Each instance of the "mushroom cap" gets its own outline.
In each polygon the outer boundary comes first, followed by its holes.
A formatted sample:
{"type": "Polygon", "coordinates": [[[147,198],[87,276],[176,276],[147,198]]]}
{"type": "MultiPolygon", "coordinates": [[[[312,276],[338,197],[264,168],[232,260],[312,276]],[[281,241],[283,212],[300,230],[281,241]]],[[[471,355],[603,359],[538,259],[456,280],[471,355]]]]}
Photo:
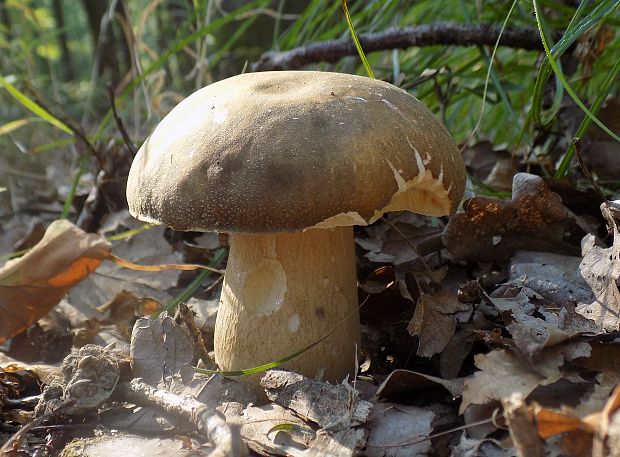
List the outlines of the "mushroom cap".
{"type": "Polygon", "coordinates": [[[465,170],[459,151],[447,130],[425,106],[406,92],[383,81],[345,74],[321,72],[288,71],[243,74],[217,82],[195,92],[176,106],[159,124],[137,153],[129,173],[127,195],[130,212],[136,218],[181,230],[262,233],[370,224],[388,211],[408,210],[427,215],[445,215],[455,211],[462,197],[465,184],[465,170]]]}

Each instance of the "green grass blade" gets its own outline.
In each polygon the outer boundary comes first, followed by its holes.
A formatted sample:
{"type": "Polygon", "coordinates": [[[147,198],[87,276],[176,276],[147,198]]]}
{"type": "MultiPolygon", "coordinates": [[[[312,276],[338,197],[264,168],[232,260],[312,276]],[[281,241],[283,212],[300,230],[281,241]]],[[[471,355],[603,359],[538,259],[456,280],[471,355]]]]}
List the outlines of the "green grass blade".
{"type": "Polygon", "coordinates": [[[0,136],[8,134],[24,126],[41,119],[39,118],[24,118],[8,122],[0,126],[0,136]]]}
{"type": "MultiPolygon", "coordinates": [[[[198,274],[196,278],[178,295],[171,300],[165,305],[164,310],[169,312],[176,308],[180,303],[188,301],[205,279],[209,277],[212,272],[208,270],[204,270],[198,274]]],[[[223,260],[227,253],[226,249],[221,248],[216,251],[212,260],[209,264],[210,267],[214,267],[217,265],[223,260]]]]}
{"type": "MultiPolygon", "coordinates": [[[[579,17],[585,13],[588,2],[584,0],[580,5],[565,32],[563,37],[551,49],[551,53],[556,60],[581,36],[595,24],[603,19],[607,16],[620,4],[620,0],[604,0],[582,19],[578,20],[579,17]]],[[[549,59],[545,59],[538,73],[534,90],[532,108],[530,114],[534,121],[540,124],[544,125],[554,118],[559,110],[562,99],[562,91],[563,87],[560,79],[556,79],[556,92],[553,104],[546,114],[543,114],[543,99],[545,86],[548,79],[554,70],[549,59]]],[[[542,25],[543,30],[546,29],[544,19],[540,16],[539,30],[542,25]]]]}
{"type": "Polygon", "coordinates": [[[375,78],[374,74],[367,59],[359,40],[351,19],[347,5],[345,0],[341,0],[342,8],[344,12],[347,24],[359,55],[367,74],[371,78],[375,78]]]}
{"type": "Polygon", "coordinates": [[[64,201],[63,210],[60,216],[60,219],[67,219],[70,213],[77,188],[81,177],[85,172],[91,155],[83,155],[80,160],[78,169],[73,180],[69,193],[64,201]]]}
{"type": "Polygon", "coordinates": [[[307,346],[276,361],[269,362],[258,366],[241,370],[229,371],[210,370],[194,367],[195,371],[200,373],[209,375],[220,374],[224,376],[242,376],[264,372],[270,369],[275,368],[295,358],[316,346],[325,340],[340,328],[342,324],[359,310],[366,302],[368,298],[366,298],[359,307],[353,312],[348,314],[342,319],[328,332],[320,338],[307,346]]]}
{"type": "Polygon", "coordinates": [[[156,225],[149,223],[147,223],[142,226],[138,228],[130,230],[110,236],[111,237],[106,237],[108,241],[115,241],[125,239],[136,235],[150,229],[156,225]]]}
{"type": "MultiPolygon", "coordinates": [[[[611,90],[611,86],[620,71],[620,59],[617,59],[612,69],[603,83],[591,107],[592,113],[597,113],[603,103],[611,90]]],[[[576,151],[576,143],[573,142],[563,157],[561,162],[555,174],[555,179],[560,179],[567,175],[569,165],[576,151]]],[[[582,121],[575,135],[576,140],[581,139],[590,126],[592,121],[590,117],[586,116],[582,121]]]]}
{"type": "Polygon", "coordinates": [[[486,99],[487,99],[488,85],[490,79],[493,75],[493,81],[503,102],[506,104],[512,117],[516,120],[518,119],[501,85],[497,76],[493,70],[493,64],[500,41],[504,31],[518,1],[514,0],[505,18],[492,51],[490,58],[487,58],[484,48],[480,48],[481,52],[487,61],[488,68],[485,79],[479,116],[475,126],[470,135],[472,138],[480,126],[483,118],[486,99]]]}
{"type": "Polygon", "coordinates": [[[6,79],[2,76],[0,76],[0,86],[3,86],[9,93],[13,97],[22,105],[40,118],[66,133],[73,136],[73,131],[63,122],[50,113],[14,86],[6,79]]]}
{"type": "Polygon", "coordinates": [[[615,140],[620,142],[620,137],[603,124],[585,105],[576,94],[566,80],[555,59],[551,53],[541,22],[541,9],[539,4],[539,0],[533,0],[533,1],[537,24],[543,45],[548,61],[557,77],[560,79],[565,90],[573,100],[587,116],[591,118],[591,120],[615,140]]]}
{"type": "MultiPolygon", "coordinates": [[[[216,31],[222,27],[236,20],[253,9],[266,6],[270,0],[255,0],[231,12],[225,16],[214,20],[189,35],[179,39],[164,52],[148,67],[144,69],[140,75],[131,81],[116,99],[118,104],[122,103],[126,97],[132,93],[135,87],[151,74],[162,67],[168,60],[172,56],[196,40],[208,34],[216,31]]],[[[93,136],[95,140],[100,139],[106,127],[112,119],[113,115],[111,108],[99,124],[98,128],[93,136]]]]}

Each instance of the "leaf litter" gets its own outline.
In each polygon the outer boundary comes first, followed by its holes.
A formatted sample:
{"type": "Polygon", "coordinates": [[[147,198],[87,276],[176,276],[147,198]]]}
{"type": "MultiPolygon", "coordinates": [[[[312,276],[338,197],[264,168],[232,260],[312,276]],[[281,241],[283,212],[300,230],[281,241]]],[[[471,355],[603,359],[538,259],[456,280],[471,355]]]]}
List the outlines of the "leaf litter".
{"type": "MultiPolygon", "coordinates": [[[[2,333],[6,339],[27,328],[53,308],[58,313],[82,312],[80,319],[71,318],[74,348],[60,367],[3,358],[1,367],[7,374],[11,365],[37,374],[46,386],[36,409],[4,400],[3,407],[32,419],[53,413],[58,423],[89,413],[97,414],[104,425],[122,428],[127,434],[105,437],[105,444],[86,441],[72,443],[88,447],[119,445],[122,439],[146,448],[154,443],[140,435],[143,426],[172,437],[157,441],[164,450],[179,440],[196,455],[356,455],[526,455],[524,449],[541,449],[554,455],[607,455],[620,440],[617,385],[620,381],[620,345],[616,342],[618,327],[618,231],[613,207],[601,206],[609,237],[573,207],[568,209],[553,183],[522,173],[514,176],[512,202],[476,196],[444,227],[442,221],[399,213],[355,233],[360,258],[361,296],[371,295],[361,311],[364,328],[363,350],[370,355],[357,379],[333,385],[274,368],[264,374],[262,382],[270,402],[263,404],[236,379],[199,375],[191,367],[210,362],[217,295],[210,301],[191,299],[188,309],[197,312],[195,325],[177,315],[156,317],[158,305],[179,290],[179,272],[129,272],[111,262],[100,264],[111,247],[100,235],[78,234],[63,223],[71,241],[62,250],[67,258],[47,267],[48,277],[34,274],[57,257],[47,255],[33,264],[30,258],[49,243],[50,235],[28,255],[5,266],[0,277],[14,289],[0,298],[6,309],[19,309],[35,296],[38,310],[13,330],[2,333]],[[118,334],[112,347],[84,345],[111,325],[118,334]],[[79,338],[77,324],[86,325],[94,316],[100,326],[91,328],[91,338],[79,338]],[[38,296],[22,292],[40,284],[46,285],[38,296]],[[199,351],[196,345],[196,331],[206,340],[199,351]],[[99,255],[89,254],[89,245],[97,246],[99,255]],[[583,238],[580,257],[576,240],[583,238]]],[[[165,239],[163,229],[154,229],[111,243],[113,253],[143,265],[183,263],[180,250],[165,239]]],[[[109,235],[138,226],[120,212],[101,231],[109,235]]],[[[36,441],[7,440],[8,448],[35,449],[36,441]]],[[[17,400],[25,394],[0,383],[0,388],[17,400]]],[[[216,249],[223,240],[210,237],[207,249],[216,249]]]]}

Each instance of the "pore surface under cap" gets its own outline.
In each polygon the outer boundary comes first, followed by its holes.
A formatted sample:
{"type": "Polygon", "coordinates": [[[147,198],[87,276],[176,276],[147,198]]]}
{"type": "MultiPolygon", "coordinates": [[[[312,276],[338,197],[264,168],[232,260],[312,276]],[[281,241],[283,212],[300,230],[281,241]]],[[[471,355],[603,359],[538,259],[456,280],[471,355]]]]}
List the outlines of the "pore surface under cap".
{"type": "Polygon", "coordinates": [[[181,230],[245,232],[296,231],[313,226],[325,227],[370,223],[387,211],[405,209],[429,215],[442,215],[455,211],[463,192],[465,180],[462,158],[448,132],[428,109],[412,96],[385,82],[352,75],[320,72],[266,72],[241,75],[215,83],[196,92],[183,101],[164,118],[140,149],[133,163],[128,180],[127,195],[131,213],[139,219],[159,223],[181,230]]]}

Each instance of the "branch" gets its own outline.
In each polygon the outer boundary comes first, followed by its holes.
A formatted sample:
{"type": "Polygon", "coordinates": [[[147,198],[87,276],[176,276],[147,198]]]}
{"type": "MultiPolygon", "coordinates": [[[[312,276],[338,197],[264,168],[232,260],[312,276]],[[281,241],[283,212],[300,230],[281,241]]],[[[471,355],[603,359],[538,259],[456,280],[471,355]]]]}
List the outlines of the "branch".
{"type": "MultiPolygon", "coordinates": [[[[388,29],[382,32],[364,34],[359,36],[362,47],[366,53],[380,50],[437,45],[470,46],[479,45],[494,46],[501,30],[501,26],[490,24],[464,24],[452,22],[439,22],[409,27],[388,29]]],[[[357,55],[357,50],[349,36],[343,38],[314,43],[282,52],[270,51],[263,54],[258,61],[252,64],[252,71],[285,70],[298,69],[309,63],[324,62],[334,63],[346,56],[357,55]]],[[[543,50],[538,31],[533,28],[505,28],[500,44],[504,46],[528,50],[543,50]]],[[[554,39],[558,39],[561,33],[554,34],[554,39]]]]}
{"type": "Polygon", "coordinates": [[[167,412],[184,418],[197,428],[199,434],[206,438],[216,447],[209,455],[213,457],[240,456],[247,456],[247,450],[240,437],[238,429],[227,424],[222,414],[213,407],[200,402],[191,396],[181,396],[168,391],[154,388],[138,379],[134,379],[128,384],[119,385],[123,395],[134,404],[148,406],[155,405],[167,412]]]}

